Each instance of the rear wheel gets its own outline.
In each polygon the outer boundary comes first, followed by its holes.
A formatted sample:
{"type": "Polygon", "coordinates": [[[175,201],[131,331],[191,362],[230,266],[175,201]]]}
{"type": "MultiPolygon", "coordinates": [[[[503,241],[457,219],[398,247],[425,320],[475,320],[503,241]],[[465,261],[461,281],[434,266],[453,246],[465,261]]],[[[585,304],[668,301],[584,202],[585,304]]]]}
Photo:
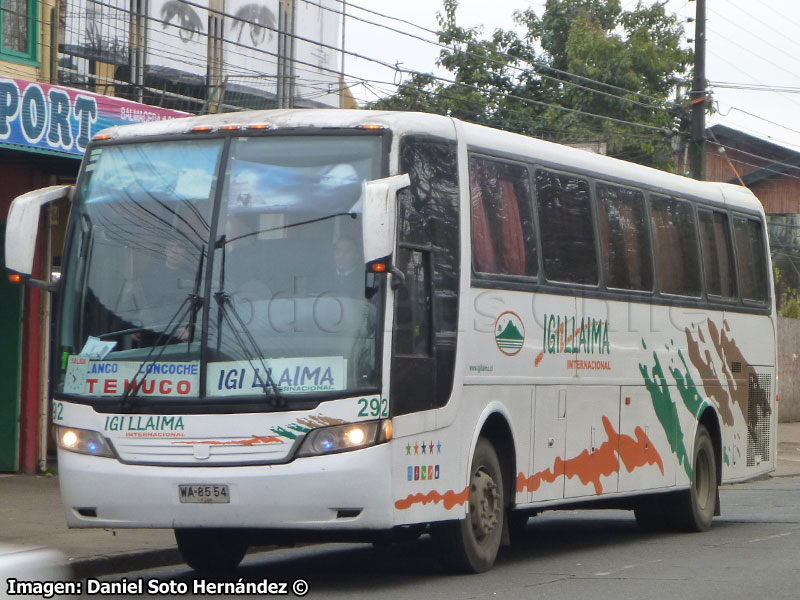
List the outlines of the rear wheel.
{"type": "Polygon", "coordinates": [[[239,565],[246,553],[248,546],[247,540],[244,533],[235,530],[213,529],[176,529],[174,533],[179,550],[185,562],[194,570],[207,573],[225,573],[233,570],[239,565]]]}
{"type": "Polygon", "coordinates": [[[493,566],[501,542],[503,530],[503,521],[506,513],[502,473],[498,458],[493,446],[486,438],[480,438],[477,443],[471,466],[469,492],[469,509],[465,520],[443,523],[438,526],[436,532],[444,551],[443,558],[453,569],[461,572],[474,573],[487,571],[493,566]]]}
{"type": "Polygon", "coordinates": [[[717,493],[717,468],[712,440],[705,426],[699,424],[694,443],[692,483],[690,489],[677,493],[668,508],[669,521],[679,529],[689,531],[705,531],[710,528],[716,507],[717,493]]]}

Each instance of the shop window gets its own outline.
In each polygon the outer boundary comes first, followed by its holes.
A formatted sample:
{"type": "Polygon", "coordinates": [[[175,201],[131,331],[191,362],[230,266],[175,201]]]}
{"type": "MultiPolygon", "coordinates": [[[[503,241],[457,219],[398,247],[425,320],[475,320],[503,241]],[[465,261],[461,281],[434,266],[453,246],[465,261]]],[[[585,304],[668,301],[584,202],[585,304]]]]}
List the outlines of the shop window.
{"type": "Polygon", "coordinates": [[[0,0],[0,59],[24,62],[35,62],[37,58],[37,28],[38,4],[37,0],[0,0]]]}

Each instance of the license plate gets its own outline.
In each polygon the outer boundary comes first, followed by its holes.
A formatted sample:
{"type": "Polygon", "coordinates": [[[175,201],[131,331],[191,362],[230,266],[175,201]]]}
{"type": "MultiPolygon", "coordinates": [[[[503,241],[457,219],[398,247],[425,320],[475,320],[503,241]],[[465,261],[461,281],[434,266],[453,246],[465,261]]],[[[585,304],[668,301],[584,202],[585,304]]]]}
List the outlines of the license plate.
{"type": "Polygon", "coordinates": [[[229,486],[226,484],[201,484],[199,485],[179,485],[179,499],[181,503],[230,503],[229,486]]]}

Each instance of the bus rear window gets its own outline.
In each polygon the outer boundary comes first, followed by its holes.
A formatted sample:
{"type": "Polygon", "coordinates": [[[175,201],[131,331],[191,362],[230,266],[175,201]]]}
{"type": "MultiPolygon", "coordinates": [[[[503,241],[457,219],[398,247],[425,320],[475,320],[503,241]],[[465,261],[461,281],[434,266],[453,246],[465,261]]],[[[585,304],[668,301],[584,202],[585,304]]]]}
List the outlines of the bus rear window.
{"type": "Polygon", "coordinates": [[[767,285],[767,276],[765,264],[765,249],[761,223],[753,219],[739,218],[734,218],[734,229],[739,268],[739,277],[742,299],[760,302],[766,302],[769,297],[767,285]]]}

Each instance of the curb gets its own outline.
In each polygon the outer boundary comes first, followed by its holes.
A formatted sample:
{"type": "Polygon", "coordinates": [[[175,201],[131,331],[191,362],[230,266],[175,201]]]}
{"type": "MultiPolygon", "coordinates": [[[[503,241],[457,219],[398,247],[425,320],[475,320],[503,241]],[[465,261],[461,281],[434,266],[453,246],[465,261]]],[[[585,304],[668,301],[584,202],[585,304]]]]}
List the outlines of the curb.
{"type": "Polygon", "coordinates": [[[70,559],[67,564],[76,580],[82,580],[106,575],[110,575],[142,570],[159,567],[170,566],[183,563],[183,559],[177,547],[117,554],[106,556],[98,556],[86,558],[70,559]]]}

